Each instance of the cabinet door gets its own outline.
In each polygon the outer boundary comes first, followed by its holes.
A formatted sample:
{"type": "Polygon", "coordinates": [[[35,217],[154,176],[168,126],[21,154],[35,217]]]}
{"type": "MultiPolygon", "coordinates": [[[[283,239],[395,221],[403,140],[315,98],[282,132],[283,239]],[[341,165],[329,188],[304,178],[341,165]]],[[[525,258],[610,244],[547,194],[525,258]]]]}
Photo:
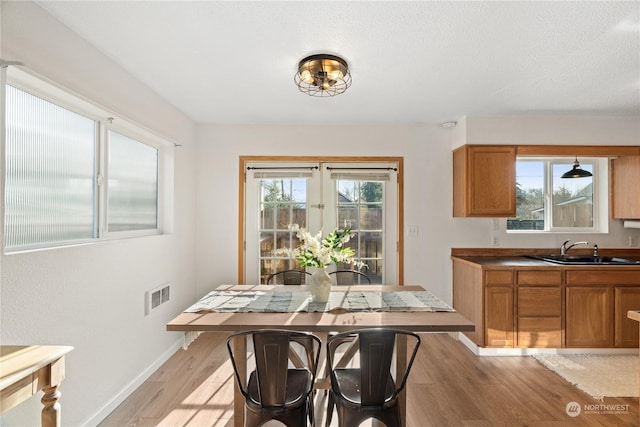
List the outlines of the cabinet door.
{"type": "Polygon", "coordinates": [[[613,343],[613,288],[608,286],[598,287],[576,287],[566,287],[566,308],[565,313],[566,317],[565,324],[566,331],[565,335],[566,347],[611,347],[613,343]]]}
{"type": "Polygon", "coordinates": [[[471,217],[515,217],[516,203],[516,189],[515,176],[516,150],[514,146],[467,145],[455,151],[453,155],[453,165],[454,201],[453,212],[454,216],[471,217]]]}
{"type": "Polygon", "coordinates": [[[639,344],[639,323],[627,317],[628,310],[640,310],[640,287],[616,287],[615,292],[615,323],[614,327],[615,333],[615,347],[637,348],[639,344]]]}
{"type": "Polygon", "coordinates": [[[625,156],[612,160],[613,169],[611,186],[612,190],[612,209],[614,218],[629,219],[640,219],[640,156],[625,156]]]}
{"type": "Polygon", "coordinates": [[[485,333],[486,337],[485,342],[488,347],[513,347],[514,343],[514,325],[513,302],[513,287],[485,287],[485,333]]]}

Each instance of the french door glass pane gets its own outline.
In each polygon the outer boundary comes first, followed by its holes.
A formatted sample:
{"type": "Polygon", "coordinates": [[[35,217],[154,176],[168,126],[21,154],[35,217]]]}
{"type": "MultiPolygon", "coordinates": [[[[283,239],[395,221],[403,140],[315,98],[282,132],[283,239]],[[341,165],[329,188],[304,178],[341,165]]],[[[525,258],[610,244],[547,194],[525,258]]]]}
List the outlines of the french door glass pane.
{"type": "MultiPolygon", "coordinates": [[[[374,181],[344,180],[336,180],[337,200],[337,222],[339,227],[350,227],[355,236],[346,245],[354,250],[356,258],[373,268],[362,268],[362,272],[369,276],[371,283],[382,283],[383,272],[382,268],[384,255],[383,238],[384,211],[383,207],[384,193],[384,182],[374,181]]],[[[351,265],[342,264],[337,267],[340,269],[354,269],[351,265]]]]}
{"type": "Polygon", "coordinates": [[[155,148],[113,131],[109,131],[109,163],[108,186],[108,232],[157,229],[158,190],[158,150],[155,148]]]}
{"type": "Polygon", "coordinates": [[[5,219],[5,245],[6,249],[96,237],[95,214],[96,199],[95,184],[95,154],[97,125],[95,121],[11,86],[6,85],[6,164],[5,219]]]}
{"type": "Polygon", "coordinates": [[[301,269],[296,260],[283,255],[275,255],[275,249],[296,247],[299,243],[295,234],[288,229],[289,224],[296,223],[302,227],[306,227],[307,219],[307,180],[303,178],[279,178],[277,179],[260,179],[260,186],[260,267],[260,283],[265,283],[270,275],[278,271],[289,269],[301,269]]]}
{"type": "MultiPolygon", "coordinates": [[[[557,228],[560,227],[593,227],[593,181],[592,177],[562,179],[560,175],[573,168],[573,162],[570,163],[557,163],[553,164],[553,191],[552,195],[553,211],[552,226],[557,228]]],[[[593,173],[593,166],[590,164],[581,164],[582,169],[593,173]]]]}

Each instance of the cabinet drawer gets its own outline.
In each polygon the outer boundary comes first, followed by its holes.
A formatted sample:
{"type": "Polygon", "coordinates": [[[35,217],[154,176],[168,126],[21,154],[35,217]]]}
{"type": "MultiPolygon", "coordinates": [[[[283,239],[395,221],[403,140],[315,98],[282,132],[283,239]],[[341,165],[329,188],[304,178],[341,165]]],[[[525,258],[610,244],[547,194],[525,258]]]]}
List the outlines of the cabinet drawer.
{"type": "Polygon", "coordinates": [[[525,317],[523,318],[518,318],[517,347],[534,347],[538,348],[549,347],[560,348],[562,343],[561,324],[561,318],[538,318],[540,317],[530,318],[525,317]]]}
{"type": "Polygon", "coordinates": [[[517,291],[517,309],[518,316],[533,317],[561,316],[561,287],[520,287],[517,291]]]}
{"type": "Polygon", "coordinates": [[[513,281],[513,270],[489,270],[485,272],[484,283],[487,285],[512,285],[513,281]]]}
{"type": "Polygon", "coordinates": [[[555,271],[517,271],[517,275],[516,282],[519,285],[544,285],[557,286],[561,285],[562,276],[562,272],[559,270],[555,271]]]}
{"type": "Polygon", "coordinates": [[[594,271],[582,270],[572,271],[568,270],[566,273],[566,279],[567,285],[605,285],[609,284],[618,285],[633,285],[635,284],[640,285],[640,270],[634,268],[627,270],[626,267],[624,271],[618,270],[602,271],[604,270],[594,271]]]}

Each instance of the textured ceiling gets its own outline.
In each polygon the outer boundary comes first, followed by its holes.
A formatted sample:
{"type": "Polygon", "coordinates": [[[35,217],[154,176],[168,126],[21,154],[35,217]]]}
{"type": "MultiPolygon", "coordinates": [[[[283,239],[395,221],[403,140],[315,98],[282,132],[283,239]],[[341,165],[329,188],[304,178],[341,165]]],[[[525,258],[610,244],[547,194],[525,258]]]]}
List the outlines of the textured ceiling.
{"type": "Polygon", "coordinates": [[[39,5],[195,121],[202,123],[342,124],[440,123],[465,116],[543,114],[640,114],[640,2],[356,2],[334,1],[259,2],[167,1],[37,1],[39,5]],[[313,98],[299,92],[292,81],[298,61],[309,54],[324,52],[337,54],[348,60],[354,84],[343,94],[333,98],[313,98]]]}

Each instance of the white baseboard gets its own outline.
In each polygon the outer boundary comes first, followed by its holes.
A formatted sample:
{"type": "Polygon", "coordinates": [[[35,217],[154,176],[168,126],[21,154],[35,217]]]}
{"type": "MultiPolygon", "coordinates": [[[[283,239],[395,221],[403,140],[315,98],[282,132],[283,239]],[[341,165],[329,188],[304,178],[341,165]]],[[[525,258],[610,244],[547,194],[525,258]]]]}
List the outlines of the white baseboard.
{"type": "Polygon", "coordinates": [[[639,348],[493,348],[479,347],[465,335],[459,332],[457,338],[477,356],[530,356],[536,354],[639,354],[639,348]]]}
{"type": "Polygon", "coordinates": [[[83,424],[83,426],[96,426],[102,421],[140,386],[158,369],[183,346],[184,340],[182,337],[172,345],[163,353],[149,366],[127,385],[83,424]]]}

